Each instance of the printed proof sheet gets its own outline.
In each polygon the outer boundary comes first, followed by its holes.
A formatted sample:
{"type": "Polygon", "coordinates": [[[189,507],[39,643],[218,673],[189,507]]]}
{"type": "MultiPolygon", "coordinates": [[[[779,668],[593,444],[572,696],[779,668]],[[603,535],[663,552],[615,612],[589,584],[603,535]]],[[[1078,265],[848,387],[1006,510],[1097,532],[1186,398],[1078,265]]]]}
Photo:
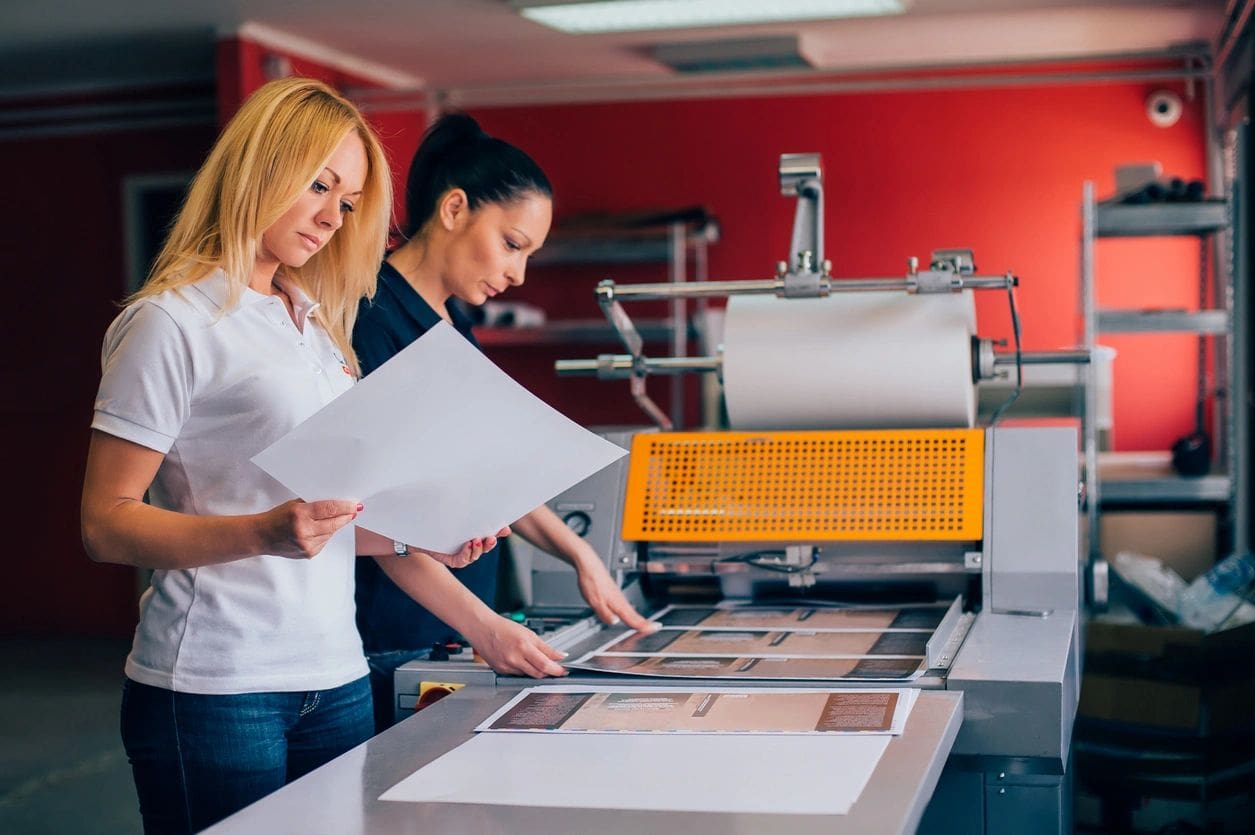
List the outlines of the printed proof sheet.
{"type": "MultiPolygon", "coordinates": [[[[566,710],[579,686],[555,686],[530,690],[495,714],[488,724],[537,724],[541,714],[565,727],[533,732],[485,731],[410,775],[382,795],[383,801],[460,803],[547,807],[789,815],[846,814],[860,795],[896,731],[772,731],[662,732],[647,728],[631,730],[645,716],[669,713],[667,724],[692,727],[691,706],[699,709],[709,696],[720,696],[706,713],[718,724],[779,728],[791,723],[778,700],[762,702],[757,710],[743,714],[725,698],[742,694],[738,689],[691,691],[685,701],[657,711],[642,700],[624,711],[612,706],[624,700],[583,701],[588,712],[566,710]],[[574,727],[601,723],[619,729],[612,732],[574,727]]],[[[887,694],[893,695],[892,723],[905,723],[915,691],[882,691],[882,701],[865,706],[848,705],[854,726],[883,721],[888,712],[887,694]]],[[[817,724],[823,724],[829,697],[841,691],[816,691],[803,713],[817,724]]],[[[634,700],[658,689],[584,688],[585,695],[621,696],[634,700]]],[[[787,700],[794,691],[779,691],[775,694],[787,700]]],[[[839,711],[827,721],[840,725],[839,711]]],[[[514,727],[509,731],[539,730],[514,727]]]]}
{"type": "Polygon", "coordinates": [[[607,672],[661,677],[802,680],[912,680],[925,672],[927,643],[949,607],[941,603],[898,607],[826,607],[780,608],[753,606],[709,607],[669,606],[653,618],[661,626],[656,632],[618,634],[601,646],[567,663],[569,667],[607,672]]]}
{"type": "Polygon", "coordinates": [[[457,552],[467,540],[493,533],[626,454],[624,450],[577,425],[522,388],[445,323],[441,322],[370,375],[253,458],[255,463],[302,499],[355,499],[365,505],[355,524],[414,546],[447,553],[457,552]]]}
{"type": "Polygon", "coordinates": [[[478,727],[476,731],[586,733],[725,733],[748,734],[865,733],[900,733],[918,692],[914,690],[846,690],[762,688],[708,688],[700,689],[555,685],[526,689],[478,727]]]}
{"type": "Polygon", "coordinates": [[[764,606],[668,606],[653,618],[664,627],[699,627],[703,630],[726,629],[738,630],[753,629],[801,630],[810,632],[831,631],[920,631],[931,634],[945,616],[949,604],[923,604],[891,607],[784,607],[776,608],[764,606]]]}

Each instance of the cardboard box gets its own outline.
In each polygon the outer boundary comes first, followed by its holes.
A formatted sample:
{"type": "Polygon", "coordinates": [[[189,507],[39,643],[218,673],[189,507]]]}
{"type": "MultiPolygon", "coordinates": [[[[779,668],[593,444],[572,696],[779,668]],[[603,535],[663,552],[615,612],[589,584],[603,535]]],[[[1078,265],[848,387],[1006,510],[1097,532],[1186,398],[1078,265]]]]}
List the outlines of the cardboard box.
{"type": "Polygon", "coordinates": [[[1138,512],[1104,512],[1100,517],[1100,550],[1106,560],[1113,561],[1117,552],[1128,551],[1159,559],[1163,564],[1175,570],[1188,583],[1211,567],[1216,561],[1217,518],[1214,511],[1176,511],[1138,512]]]}
{"type": "Polygon", "coordinates": [[[1181,626],[1150,626],[1093,619],[1087,623],[1083,680],[1078,716],[1163,730],[1207,736],[1255,729],[1255,622],[1209,635],[1181,626]]]}

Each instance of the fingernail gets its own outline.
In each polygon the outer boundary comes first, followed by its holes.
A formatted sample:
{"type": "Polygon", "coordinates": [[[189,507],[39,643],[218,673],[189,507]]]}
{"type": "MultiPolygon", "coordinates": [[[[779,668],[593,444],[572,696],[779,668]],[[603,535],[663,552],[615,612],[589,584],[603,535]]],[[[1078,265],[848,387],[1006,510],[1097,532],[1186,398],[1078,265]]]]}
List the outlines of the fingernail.
{"type": "Polygon", "coordinates": [[[356,511],[360,512],[364,509],[364,505],[360,503],[358,503],[356,507],[356,511]]]}
{"type": "Polygon", "coordinates": [[[570,654],[564,651],[559,651],[559,653],[560,657],[566,659],[569,655],[570,654]]]}
{"type": "Polygon", "coordinates": [[[612,618],[609,625],[619,625],[621,622],[621,618],[617,615],[612,618]]]}

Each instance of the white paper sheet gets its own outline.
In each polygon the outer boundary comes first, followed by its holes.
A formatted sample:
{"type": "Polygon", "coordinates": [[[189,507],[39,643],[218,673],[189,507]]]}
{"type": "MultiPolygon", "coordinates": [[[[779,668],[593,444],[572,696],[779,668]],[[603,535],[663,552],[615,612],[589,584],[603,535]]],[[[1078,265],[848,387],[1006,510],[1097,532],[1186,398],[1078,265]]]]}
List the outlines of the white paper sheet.
{"type": "Polygon", "coordinates": [[[464,803],[542,807],[779,814],[846,814],[863,790],[892,737],[884,735],[790,736],[482,733],[412,774],[380,796],[383,801],[464,803]]]}
{"type": "Polygon", "coordinates": [[[252,459],[255,463],[302,499],[355,499],[365,505],[355,524],[414,546],[452,554],[468,540],[492,533],[626,454],[625,450],[578,426],[518,385],[443,321],[342,395],[252,459]]]}

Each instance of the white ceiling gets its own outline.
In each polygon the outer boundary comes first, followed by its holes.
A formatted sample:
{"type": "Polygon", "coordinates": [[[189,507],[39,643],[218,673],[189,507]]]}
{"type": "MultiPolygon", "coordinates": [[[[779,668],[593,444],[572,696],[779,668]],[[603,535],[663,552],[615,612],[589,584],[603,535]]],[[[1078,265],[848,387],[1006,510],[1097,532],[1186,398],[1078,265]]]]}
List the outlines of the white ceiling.
{"type": "Polygon", "coordinates": [[[395,87],[448,91],[464,100],[530,100],[558,87],[666,84],[675,74],[651,58],[651,46],[665,42],[798,34],[803,53],[823,72],[1155,52],[1184,44],[1213,43],[1220,28],[1226,0],[915,0],[908,14],[893,17],[607,35],[568,35],[519,17],[504,0],[29,0],[0,3],[0,94],[95,82],[206,77],[212,74],[214,38],[242,31],[263,42],[289,47],[360,70],[395,87]]]}

